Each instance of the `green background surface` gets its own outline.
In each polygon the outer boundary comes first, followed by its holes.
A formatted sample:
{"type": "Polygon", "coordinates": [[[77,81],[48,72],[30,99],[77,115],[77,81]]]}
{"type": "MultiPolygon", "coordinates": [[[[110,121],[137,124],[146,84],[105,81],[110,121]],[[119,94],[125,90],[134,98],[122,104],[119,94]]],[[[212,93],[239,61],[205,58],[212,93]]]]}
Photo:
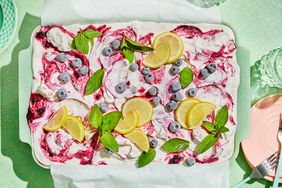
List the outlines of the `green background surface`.
{"type": "MultiPolygon", "coordinates": [[[[31,33],[40,23],[40,16],[43,0],[16,0],[19,16],[19,24],[17,30],[17,34],[8,50],[5,54],[0,54],[0,67],[10,64],[1,68],[0,73],[1,83],[0,81],[1,95],[0,102],[1,106],[0,110],[1,114],[0,145],[1,150],[0,157],[0,188],[13,187],[53,187],[52,179],[49,170],[41,169],[33,160],[30,146],[20,141],[19,136],[18,103],[18,55],[21,50],[25,49],[29,46],[31,33]]],[[[250,56],[250,62],[253,63],[261,57],[262,55],[275,48],[282,47],[282,0],[227,0],[224,4],[220,5],[221,14],[223,19],[223,23],[231,27],[235,33],[238,46],[247,50],[250,56]]],[[[230,182],[232,184],[243,179],[251,170],[247,163],[241,150],[238,156],[231,164],[231,177],[230,182]]],[[[271,183],[265,180],[253,181],[241,187],[254,188],[270,187],[271,183]]],[[[248,126],[246,121],[246,127],[248,126]]]]}

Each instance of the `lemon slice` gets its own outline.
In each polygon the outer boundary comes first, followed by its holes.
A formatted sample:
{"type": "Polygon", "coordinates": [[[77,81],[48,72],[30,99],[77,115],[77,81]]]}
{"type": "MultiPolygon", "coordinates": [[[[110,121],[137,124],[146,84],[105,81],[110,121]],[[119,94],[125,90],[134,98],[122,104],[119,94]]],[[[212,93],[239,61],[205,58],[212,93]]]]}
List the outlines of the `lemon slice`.
{"type": "Polygon", "coordinates": [[[149,123],[152,117],[153,112],[153,108],[149,101],[146,100],[146,99],[138,97],[136,97],[126,101],[122,108],[122,116],[125,117],[130,111],[135,110],[137,111],[139,118],[139,122],[137,126],[137,127],[141,127],[146,124],[149,123]]]}
{"type": "Polygon", "coordinates": [[[62,127],[65,122],[67,115],[68,111],[67,113],[67,108],[68,107],[64,106],[63,107],[59,109],[55,115],[53,115],[53,117],[45,124],[44,129],[50,132],[52,132],[56,131],[62,127]]]}
{"type": "Polygon", "coordinates": [[[182,40],[177,34],[170,32],[165,32],[156,36],[156,37],[153,42],[153,45],[152,45],[154,49],[161,44],[166,43],[170,44],[169,45],[170,51],[170,56],[167,62],[168,63],[173,63],[179,59],[182,55],[184,51],[184,45],[182,40]]]}
{"type": "Polygon", "coordinates": [[[143,65],[147,67],[154,68],[158,68],[165,64],[169,59],[170,57],[170,48],[168,43],[167,42],[165,43],[160,43],[159,45],[155,46],[154,51],[148,55],[143,59],[143,65]]]}
{"type": "Polygon", "coordinates": [[[133,143],[137,146],[142,150],[146,152],[150,149],[149,140],[147,136],[142,130],[138,129],[134,129],[133,131],[128,134],[124,135],[127,138],[133,143]]]}
{"type": "Polygon", "coordinates": [[[186,119],[187,113],[191,107],[197,103],[198,103],[201,101],[195,98],[188,98],[182,101],[181,102],[175,112],[176,118],[176,119],[180,124],[183,128],[188,128],[187,124],[186,123],[186,119]]]}
{"type": "Polygon", "coordinates": [[[126,134],[130,132],[138,125],[139,119],[138,114],[136,110],[135,110],[128,112],[124,118],[120,119],[117,125],[114,130],[119,133],[122,134],[126,134]]]}
{"type": "Polygon", "coordinates": [[[63,128],[75,139],[80,142],[82,142],[84,138],[85,134],[85,128],[82,122],[79,118],[72,116],[68,116],[66,119],[65,124],[64,122],[63,128]]]}
{"type": "Polygon", "coordinates": [[[187,113],[187,119],[188,129],[193,129],[198,127],[201,126],[202,122],[207,116],[209,114],[216,109],[216,106],[211,103],[207,102],[199,102],[192,106],[188,112],[187,113]]]}

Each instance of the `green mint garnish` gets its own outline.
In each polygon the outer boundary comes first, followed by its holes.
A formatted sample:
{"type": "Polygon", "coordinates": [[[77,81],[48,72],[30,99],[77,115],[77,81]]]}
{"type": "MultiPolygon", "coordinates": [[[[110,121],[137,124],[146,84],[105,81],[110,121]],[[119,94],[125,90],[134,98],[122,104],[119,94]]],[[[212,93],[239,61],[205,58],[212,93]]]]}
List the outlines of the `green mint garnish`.
{"type": "Polygon", "coordinates": [[[101,32],[95,31],[92,29],[87,29],[87,30],[79,32],[74,38],[71,44],[71,48],[80,52],[84,54],[88,54],[89,50],[89,43],[90,41],[93,46],[94,42],[94,38],[101,36],[102,34],[101,32]]]}
{"type": "Polygon", "coordinates": [[[180,74],[179,81],[183,90],[184,89],[193,81],[193,72],[190,68],[186,67],[184,69],[180,71],[179,76],[180,74]]]}
{"type": "Polygon", "coordinates": [[[134,58],[134,54],[129,48],[125,47],[122,49],[122,51],[126,59],[131,63],[133,62],[134,58]]]}
{"type": "Polygon", "coordinates": [[[91,109],[89,117],[89,121],[92,126],[97,129],[101,126],[103,119],[103,115],[100,109],[97,105],[93,105],[95,106],[91,109]]]}
{"type": "Polygon", "coordinates": [[[106,148],[114,152],[118,152],[119,150],[119,146],[114,136],[109,132],[104,132],[100,138],[101,142],[105,148],[106,148]]]}
{"type": "Polygon", "coordinates": [[[230,130],[226,127],[225,127],[228,120],[228,110],[226,106],[223,106],[219,111],[216,116],[215,121],[215,123],[210,122],[206,121],[203,121],[204,127],[211,133],[205,137],[197,147],[196,150],[198,154],[204,153],[206,151],[216,144],[215,143],[219,140],[221,134],[229,131],[230,130]]]}
{"type": "Polygon", "coordinates": [[[117,111],[113,112],[111,112],[107,114],[103,117],[103,122],[100,128],[102,129],[100,130],[107,131],[111,131],[115,128],[121,117],[121,112],[117,111]]]}
{"type": "Polygon", "coordinates": [[[101,87],[104,75],[104,70],[100,69],[98,70],[91,76],[86,85],[85,90],[85,95],[89,95],[96,91],[97,90],[101,87]]]}
{"type": "Polygon", "coordinates": [[[189,141],[177,138],[173,138],[165,142],[162,146],[162,150],[166,152],[178,152],[186,150],[189,146],[189,141]]]}
{"type": "Polygon", "coordinates": [[[139,157],[137,163],[137,167],[140,168],[145,166],[153,161],[156,155],[156,151],[152,149],[151,148],[148,152],[144,152],[144,150],[139,157]]]}

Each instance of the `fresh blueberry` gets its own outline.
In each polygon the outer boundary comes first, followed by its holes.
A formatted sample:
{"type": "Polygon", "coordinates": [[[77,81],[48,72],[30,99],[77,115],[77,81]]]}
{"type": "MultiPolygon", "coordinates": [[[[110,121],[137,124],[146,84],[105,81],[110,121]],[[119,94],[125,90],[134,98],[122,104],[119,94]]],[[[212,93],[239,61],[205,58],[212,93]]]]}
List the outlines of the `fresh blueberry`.
{"type": "Polygon", "coordinates": [[[65,72],[62,72],[59,76],[59,80],[63,82],[64,83],[66,83],[70,81],[70,77],[69,73],[65,72]]]}
{"type": "Polygon", "coordinates": [[[106,103],[101,103],[99,106],[101,111],[103,112],[101,113],[107,113],[105,112],[109,111],[109,105],[106,103]]]}
{"type": "Polygon", "coordinates": [[[171,101],[167,103],[165,107],[168,111],[172,111],[176,109],[178,105],[177,106],[177,102],[173,101],[171,101]]]}
{"type": "Polygon", "coordinates": [[[186,93],[188,95],[186,96],[195,97],[197,93],[197,89],[195,88],[192,88],[188,89],[186,93]]]}
{"type": "Polygon", "coordinates": [[[82,76],[86,75],[89,71],[89,68],[86,66],[82,66],[82,67],[78,69],[80,70],[78,70],[80,75],[82,76]]]}
{"type": "Polygon", "coordinates": [[[76,58],[71,61],[73,62],[71,62],[73,67],[76,68],[80,68],[82,66],[82,62],[80,58],[76,58]]]}
{"type": "Polygon", "coordinates": [[[138,64],[136,63],[132,63],[129,67],[129,69],[133,72],[135,72],[138,68],[138,64]]]}
{"type": "Polygon", "coordinates": [[[127,86],[126,85],[124,82],[121,82],[115,86],[115,91],[120,94],[124,93],[126,89],[127,86]]]}
{"type": "Polygon", "coordinates": [[[204,69],[201,70],[201,74],[202,78],[206,79],[209,75],[209,74],[208,70],[204,68],[204,69]]]}
{"type": "Polygon", "coordinates": [[[160,97],[154,97],[152,101],[152,102],[155,107],[160,105],[160,101],[161,101],[160,97]]]}
{"type": "Polygon", "coordinates": [[[148,83],[152,83],[154,80],[155,79],[153,74],[151,73],[147,73],[149,74],[145,75],[145,81],[148,83]]]}
{"type": "Polygon", "coordinates": [[[173,133],[175,133],[180,130],[181,127],[179,123],[175,121],[173,122],[171,122],[169,126],[169,130],[173,133]]]}
{"type": "Polygon", "coordinates": [[[110,45],[111,48],[115,50],[119,49],[121,44],[120,40],[114,40],[110,45]]]}
{"type": "Polygon", "coordinates": [[[174,66],[171,67],[169,71],[172,76],[173,76],[179,73],[179,67],[178,67],[174,65],[174,66]]]}
{"type": "Polygon", "coordinates": [[[61,89],[59,90],[58,90],[56,94],[58,98],[60,101],[64,100],[67,96],[67,91],[65,89],[61,89]]]}
{"type": "Polygon", "coordinates": [[[158,91],[157,87],[154,86],[152,87],[148,90],[149,95],[154,96],[156,95],[158,91]]]}
{"type": "Polygon", "coordinates": [[[180,82],[174,82],[176,83],[172,83],[170,86],[169,91],[172,93],[178,92],[181,88],[181,86],[180,82]]]}
{"type": "Polygon", "coordinates": [[[67,55],[68,54],[62,52],[58,54],[57,59],[59,61],[62,63],[68,60],[67,55]]]}
{"type": "Polygon", "coordinates": [[[108,155],[112,155],[113,153],[114,152],[107,148],[104,148],[104,152],[108,155]]]}
{"type": "Polygon", "coordinates": [[[183,98],[182,94],[179,92],[175,93],[172,95],[172,100],[176,101],[177,102],[181,101],[183,98]]]}
{"type": "Polygon", "coordinates": [[[150,69],[148,68],[143,68],[141,72],[142,72],[142,74],[146,75],[150,73],[150,69]]]}
{"type": "Polygon", "coordinates": [[[196,162],[194,157],[188,157],[185,161],[186,165],[190,167],[194,165],[196,162]]]}
{"type": "Polygon", "coordinates": [[[156,148],[158,144],[158,141],[154,139],[150,141],[150,147],[152,148],[156,148]]]}
{"type": "Polygon", "coordinates": [[[107,46],[108,47],[106,47],[102,50],[102,54],[105,56],[110,56],[112,53],[112,48],[107,46]]]}
{"type": "Polygon", "coordinates": [[[181,59],[179,59],[173,64],[178,67],[182,65],[182,61],[184,60],[181,59]]]}
{"type": "Polygon", "coordinates": [[[214,64],[208,64],[210,65],[206,65],[208,66],[206,67],[209,73],[211,74],[215,72],[216,70],[216,65],[214,64]]]}

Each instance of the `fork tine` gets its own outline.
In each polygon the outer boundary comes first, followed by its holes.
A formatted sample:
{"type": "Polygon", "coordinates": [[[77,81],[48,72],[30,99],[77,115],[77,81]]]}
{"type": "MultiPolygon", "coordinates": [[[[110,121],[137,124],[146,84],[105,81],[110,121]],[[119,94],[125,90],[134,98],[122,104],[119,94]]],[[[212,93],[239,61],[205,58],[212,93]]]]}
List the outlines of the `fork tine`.
{"type": "Polygon", "coordinates": [[[277,152],[274,153],[270,156],[263,161],[266,162],[267,162],[277,157],[277,152]]]}

